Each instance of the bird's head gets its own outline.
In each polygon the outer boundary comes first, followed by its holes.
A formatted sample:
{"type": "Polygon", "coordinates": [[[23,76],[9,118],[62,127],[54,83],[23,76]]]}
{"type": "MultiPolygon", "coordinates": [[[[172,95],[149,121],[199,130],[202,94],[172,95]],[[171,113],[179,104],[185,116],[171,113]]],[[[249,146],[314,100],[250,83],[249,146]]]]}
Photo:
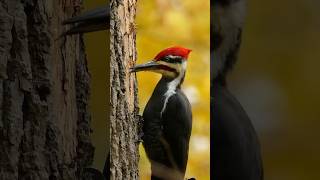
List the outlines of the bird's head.
{"type": "Polygon", "coordinates": [[[182,47],[178,46],[174,46],[163,50],[156,55],[154,59],[144,64],[137,65],[131,68],[131,72],[148,71],[156,72],[159,73],[168,78],[175,78],[182,74],[184,75],[186,68],[186,67],[188,56],[191,51],[192,50],[182,47]]]}

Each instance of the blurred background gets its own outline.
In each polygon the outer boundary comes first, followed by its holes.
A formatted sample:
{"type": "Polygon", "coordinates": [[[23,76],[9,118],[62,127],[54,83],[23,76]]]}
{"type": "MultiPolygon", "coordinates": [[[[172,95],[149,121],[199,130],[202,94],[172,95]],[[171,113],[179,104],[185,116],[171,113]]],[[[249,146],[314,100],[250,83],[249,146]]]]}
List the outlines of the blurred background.
{"type": "Polygon", "coordinates": [[[313,180],[320,179],[319,167],[320,159],[320,73],[320,0],[276,0],[262,1],[248,0],[248,11],[239,60],[229,78],[230,89],[236,96],[247,111],[257,130],[261,141],[266,180],[313,180]]]}
{"type": "MultiPolygon", "coordinates": [[[[186,77],[183,85],[183,89],[192,105],[193,113],[193,129],[191,139],[186,177],[195,177],[200,180],[210,180],[210,118],[210,74],[210,1],[206,0],[145,0],[139,0],[138,2],[136,22],[137,36],[138,64],[148,61],[154,58],[156,54],[165,48],[175,45],[180,45],[192,49],[192,51],[189,57],[186,77]]],[[[158,74],[147,72],[137,73],[139,92],[140,115],[141,114],[157,83],[161,76],[158,74]]],[[[141,144],[140,149],[140,180],[150,180],[150,165],[145,155],[144,149],[141,144]]]]}

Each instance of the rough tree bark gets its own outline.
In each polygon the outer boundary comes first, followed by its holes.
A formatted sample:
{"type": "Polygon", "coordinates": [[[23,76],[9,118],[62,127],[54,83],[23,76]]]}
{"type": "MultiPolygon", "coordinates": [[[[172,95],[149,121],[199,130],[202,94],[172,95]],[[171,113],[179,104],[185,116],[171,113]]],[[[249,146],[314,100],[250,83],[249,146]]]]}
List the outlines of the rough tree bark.
{"type": "Polygon", "coordinates": [[[79,179],[82,168],[88,166],[92,163],[94,149],[90,140],[90,116],[88,110],[89,83],[90,79],[86,64],[86,57],[84,51],[84,45],[81,37],[77,35],[57,39],[64,29],[60,24],[63,20],[79,12],[79,0],[0,0],[0,180],[15,180],[20,179],[32,180],[79,179]]]}
{"type": "Polygon", "coordinates": [[[139,155],[137,139],[138,141],[138,123],[136,119],[138,111],[135,75],[129,73],[129,68],[133,66],[136,60],[135,25],[134,23],[136,11],[136,0],[111,0],[110,42],[110,97],[110,137],[111,141],[110,152],[110,178],[113,180],[118,179],[129,180],[134,180],[139,179],[138,172],[138,165],[139,155]]]}

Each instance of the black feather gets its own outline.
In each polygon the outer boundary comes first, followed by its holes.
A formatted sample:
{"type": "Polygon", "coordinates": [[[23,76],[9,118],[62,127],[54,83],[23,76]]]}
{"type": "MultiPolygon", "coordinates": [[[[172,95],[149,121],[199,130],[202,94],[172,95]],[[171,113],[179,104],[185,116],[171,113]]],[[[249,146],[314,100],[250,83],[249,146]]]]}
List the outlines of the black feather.
{"type": "Polygon", "coordinates": [[[143,140],[143,144],[147,155],[151,163],[152,175],[152,180],[160,180],[169,179],[173,177],[180,177],[181,180],[185,173],[188,157],[189,140],[190,138],[192,123],[191,107],[186,97],[178,86],[176,93],[169,98],[165,109],[161,116],[161,113],[165,99],[164,95],[167,90],[167,85],[170,80],[163,77],[159,82],[146,106],[143,114],[144,122],[143,129],[144,133],[143,140]]]}
{"type": "Polygon", "coordinates": [[[213,179],[226,180],[263,180],[263,172],[259,141],[253,126],[249,118],[238,101],[229,93],[225,86],[221,86],[219,83],[212,84],[211,93],[212,97],[211,102],[211,123],[212,155],[213,164],[212,162],[213,173],[212,175],[213,179]]]}

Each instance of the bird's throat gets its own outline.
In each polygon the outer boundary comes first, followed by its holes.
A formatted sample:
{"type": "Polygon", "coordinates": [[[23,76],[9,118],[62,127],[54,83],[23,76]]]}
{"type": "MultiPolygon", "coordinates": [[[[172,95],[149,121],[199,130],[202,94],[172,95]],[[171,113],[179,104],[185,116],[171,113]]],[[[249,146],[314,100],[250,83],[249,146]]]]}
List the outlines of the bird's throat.
{"type": "Polygon", "coordinates": [[[181,85],[183,82],[185,76],[185,72],[181,72],[177,77],[171,80],[167,81],[166,85],[166,89],[164,95],[163,93],[164,101],[163,106],[160,114],[162,118],[162,115],[165,110],[170,97],[175,94],[177,89],[181,87],[181,85]]]}

